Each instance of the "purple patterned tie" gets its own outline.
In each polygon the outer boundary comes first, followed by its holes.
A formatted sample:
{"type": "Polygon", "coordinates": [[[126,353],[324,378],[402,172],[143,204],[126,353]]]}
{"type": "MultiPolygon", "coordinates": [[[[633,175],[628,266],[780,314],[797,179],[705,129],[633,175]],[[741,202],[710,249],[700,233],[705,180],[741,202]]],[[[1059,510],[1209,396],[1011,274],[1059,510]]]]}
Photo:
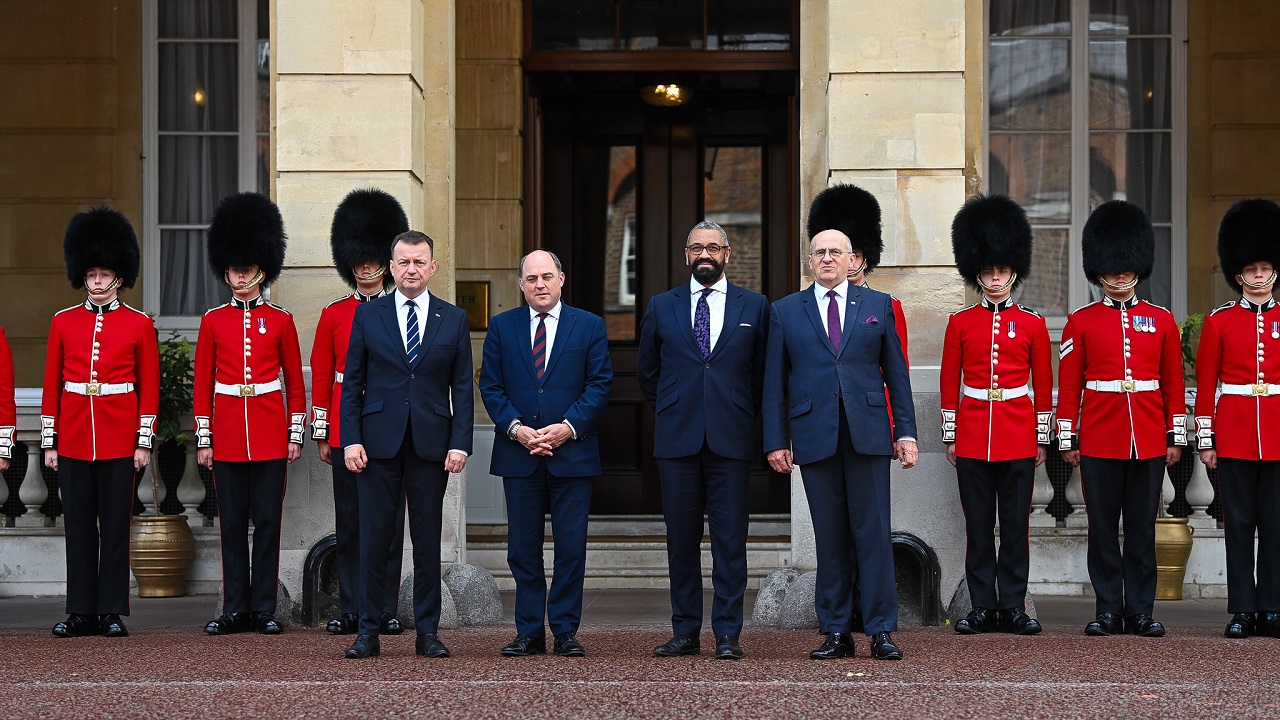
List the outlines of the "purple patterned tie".
{"type": "Polygon", "coordinates": [[[538,325],[535,332],[533,344],[533,362],[537,377],[540,379],[545,375],[546,369],[546,336],[545,319],[549,313],[538,313],[538,325]]]}
{"type": "Polygon", "coordinates": [[[827,307],[827,327],[829,339],[834,351],[839,354],[842,337],[842,329],[840,321],[840,316],[838,304],[839,300],[837,293],[833,290],[829,290],[826,295],[829,300],[827,307]]]}
{"type": "Polygon", "coordinates": [[[706,288],[702,290],[696,307],[694,321],[694,334],[703,359],[707,360],[711,354],[710,337],[710,319],[709,307],[707,298],[714,289],[706,288]]]}

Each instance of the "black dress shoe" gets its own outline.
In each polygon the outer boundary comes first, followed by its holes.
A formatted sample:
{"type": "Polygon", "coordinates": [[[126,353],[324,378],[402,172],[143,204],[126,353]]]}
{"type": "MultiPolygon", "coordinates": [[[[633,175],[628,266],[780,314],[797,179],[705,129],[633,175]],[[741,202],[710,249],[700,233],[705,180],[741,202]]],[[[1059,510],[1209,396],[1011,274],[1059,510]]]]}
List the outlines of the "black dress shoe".
{"type": "Polygon", "coordinates": [[[102,630],[103,637],[127,637],[129,633],[118,614],[103,614],[100,619],[102,630]]]}
{"type": "Polygon", "coordinates": [[[957,621],[955,627],[955,632],[967,635],[982,634],[996,630],[998,617],[996,612],[989,609],[975,607],[963,618],[957,621]]]}
{"type": "Polygon", "coordinates": [[[358,630],[358,625],[359,615],[352,613],[345,613],[339,618],[334,618],[329,620],[326,626],[326,630],[331,634],[338,635],[344,635],[356,633],[358,630]]]}
{"type": "Polygon", "coordinates": [[[1002,632],[1020,635],[1034,635],[1043,631],[1040,623],[1021,608],[1010,608],[999,611],[1000,628],[1002,632]]]}
{"type": "Polygon", "coordinates": [[[451,654],[447,648],[439,639],[437,634],[419,634],[415,642],[415,651],[417,655],[433,658],[448,658],[451,654]]]}
{"type": "Polygon", "coordinates": [[[1256,622],[1255,629],[1255,634],[1261,636],[1280,637],[1280,613],[1274,612],[1265,612],[1260,614],[1256,622]]]}
{"type": "Polygon", "coordinates": [[[693,637],[674,635],[670,640],[654,648],[654,654],[663,657],[671,657],[693,655],[698,655],[700,652],[700,645],[698,637],[693,637]]]}
{"type": "Polygon", "coordinates": [[[223,614],[208,623],[204,630],[208,635],[224,635],[245,632],[251,629],[251,617],[249,613],[232,612],[223,614]]]}
{"type": "Polygon", "coordinates": [[[57,623],[52,629],[52,634],[57,637],[64,638],[78,637],[101,634],[101,625],[97,617],[89,615],[71,614],[66,621],[57,623]]]}
{"type": "Polygon", "coordinates": [[[282,626],[271,612],[260,611],[254,614],[254,627],[260,634],[267,635],[272,635],[279,634],[284,631],[282,626]]]}
{"type": "Polygon", "coordinates": [[[1253,613],[1235,613],[1225,629],[1224,636],[1228,638],[1246,638],[1255,634],[1255,617],[1253,613]]]}
{"type": "Polygon", "coordinates": [[[380,637],[373,635],[358,635],[352,645],[346,651],[344,656],[348,659],[365,659],[380,655],[380,637]]]}
{"type": "Polygon", "coordinates": [[[1121,632],[1123,628],[1123,624],[1119,615],[1115,613],[1104,612],[1097,615],[1094,620],[1088,623],[1085,628],[1085,634],[1093,636],[1107,636],[1117,634],[1121,632]]]}
{"type": "Polygon", "coordinates": [[[717,637],[715,659],[728,660],[738,660],[744,658],[744,653],[742,648],[739,643],[739,638],[736,634],[717,637]]]}
{"type": "Polygon", "coordinates": [[[1125,631],[1129,634],[1138,635],[1142,637],[1163,637],[1166,633],[1166,629],[1161,623],[1155,620],[1150,615],[1141,614],[1128,617],[1125,620],[1125,631]]]}
{"type": "Polygon", "coordinates": [[[392,635],[400,635],[403,631],[403,626],[397,617],[391,613],[384,613],[381,618],[381,634],[392,635]]]}
{"type": "Polygon", "coordinates": [[[556,635],[553,650],[555,654],[565,657],[584,657],[586,654],[583,645],[578,641],[573,631],[561,633],[556,635]]]}
{"type": "Polygon", "coordinates": [[[501,656],[516,657],[521,657],[546,653],[545,637],[537,636],[539,637],[521,635],[517,635],[515,639],[500,650],[501,656]]]}
{"type": "Polygon", "coordinates": [[[816,660],[830,660],[855,656],[855,649],[852,636],[847,633],[826,633],[826,639],[820,647],[809,654],[810,658],[816,660]]]}
{"type": "Polygon", "coordinates": [[[904,656],[903,652],[893,641],[889,632],[881,632],[874,635],[871,640],[871,654],[873,658],[881,660],[902,660],[904,656]]]}

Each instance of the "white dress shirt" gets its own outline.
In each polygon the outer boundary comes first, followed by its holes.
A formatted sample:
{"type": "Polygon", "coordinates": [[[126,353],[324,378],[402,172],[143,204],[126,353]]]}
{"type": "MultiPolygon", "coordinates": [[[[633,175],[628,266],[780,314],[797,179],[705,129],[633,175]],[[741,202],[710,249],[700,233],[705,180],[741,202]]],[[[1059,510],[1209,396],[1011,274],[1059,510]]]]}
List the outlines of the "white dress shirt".
{"type": "MultiPolygon", "coordinates": [[[[546,335],[545,359],[549,362],[558,327],[558,321],[563,305],[559,301],[549,310],[544,322],[546,335]]],[[[530,348],[532,353],[533,340],[536,334],[539,319],[537,311],[529,306],[530,320],[530,348]]]]}
{"type": "MultiPolygon", "coordinates": [[[[709,312],[709,348],[714,350],[723,326],[724,312],[727,295],[727,277],[723,275],[709,288],[713,291],[707,295],[707,301],[709,312]]],[[[698,302],[705,287],[695,279],[691,278],[690,283],[691,301],[690,299],[691,324],[695,322],[698,302]]]]}
{"type": "MultiPolygon", "coordinates": [[[[398,288],[394,293],[397,313],[398,325],[403,345],[407,353],[408,336],[406,326],[408,314],[408,308],[405,303],[409,300],[398,288]]],[[[425,292],[413,299],[416,306],[416,315],[418,326],[418,333],[420,341],[423,336],[423,331],[429,307],[429,292],[425,292]]]]}
{"type": "Polygon", "coordinates": [[[820,318],[824,328],[830,336],[830,330],[827,326],[828,308],[829,303],[833,301],[837,302],[842,334],[843,332],[848,293],[848,279],[841,281],[838,285],[830,289],[836,291],[837,297],[833,298],[825,297],[829,289],[815,282],[812,287],[816,299],[820,318]]]}

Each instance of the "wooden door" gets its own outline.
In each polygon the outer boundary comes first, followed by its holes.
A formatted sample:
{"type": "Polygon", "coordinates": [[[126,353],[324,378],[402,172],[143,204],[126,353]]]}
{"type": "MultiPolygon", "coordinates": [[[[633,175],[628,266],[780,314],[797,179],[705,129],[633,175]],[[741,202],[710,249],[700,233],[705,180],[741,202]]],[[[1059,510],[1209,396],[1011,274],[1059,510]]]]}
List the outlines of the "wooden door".
{"type": "MultiPolygon", "coordinates": [[[[653,456],[653,413],[644,400],[636,380],[636,351],[640,320],[651,297],[690,280],[682,249],[691,226],[705,218],[719,222],[728,231],[735,252],[727,270],[730,280],[775,299],[793,290],[798,274],[797,162],[794,135],[794,95],[740,96],[712,94],[681,108],[653,108],[624,95],[575,92],[536,97],[531,106],[536,140],[532,198],[539,198],[530,246],[548,248],[560,257],[566,270],[565,302],[605,317],[615,378],[609,405],[599,425],[604,473],[593,490],[593,515],[660,515],[660,486],[653,456]]],[[[752,513],[789,513],[789,478],[768,471],[761,453],[752,474],[749,504],[752,513]]]]}

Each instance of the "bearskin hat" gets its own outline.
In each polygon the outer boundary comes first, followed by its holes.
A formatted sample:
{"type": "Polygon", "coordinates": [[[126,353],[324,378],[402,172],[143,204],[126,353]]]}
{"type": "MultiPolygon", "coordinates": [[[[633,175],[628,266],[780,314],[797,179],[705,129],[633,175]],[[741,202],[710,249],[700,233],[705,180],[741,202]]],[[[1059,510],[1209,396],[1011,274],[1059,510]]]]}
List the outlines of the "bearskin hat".
{"type": "Polygon", "coordinates": [[[1006,196],[994,194],[976,196],[968,200],[955,215],[951,230],[953,252],[958,271],[969,286],[980,289],[977,279],[983,269],[1007,265],[1016,275],[1013,286],[1017,287],[1031,273],[1032,245],[1032,230],[1022,206],[1006,196]]]}
{"type": "Polygon", "coordinates": [[[257,266],[264,275],[262,286],[267,287],[278,278],[283,267],[286,246],[283,219],[276,205],[264,195],[250,191],[224,197],[215,213],[207,235],[207,246],[210,265],[216,277],[223,278],[230,268],[257,266]]]}
{"type": "Polygon", "coordinates": [[[881,233],[881,210],[878,202],[872,194],[861,188],[850,184],[836,184],[824,190],[814,199],[809,212],[807,223],[807,232],[810,240],[819,233],[831,229],[837,230],[849,237],[854,250],[863,253],[867,273],[879,265],[883,248],[881,233]]]}
{"type": "Polygon", "coordinates": [[[1100,276],[1128,272],[1136,272],[1140,282],[1151,277],[1154,266],[1154,230],[1146,213],[1136,205],[1123,200],[1111,200],[1097,207],[1086,221],[1082,236],[1083,269],[1090,283],[1100,285],[1100,276]]]}
{"type": "Polygon", "coordinates": [[[1225,214],[1220,224],[1217,247],[1223,274],[1229,286],[1237,293],[1243,292],[1243,287],[1236,277],[1248,265],[1263,261],[1271,263],[1276,270],[1280,272],[1280,206],[1268,199],[1255,198],[1238,201],[1225,214]]]}
{"type": "Polygon", "coordinates": [[[64,254],[68,277],[74,289],[83,289],[86,272],[91,268],[101,267],[111,269],[120,281],[120,288],[133,288],[138,276],[140,265],[140,252],[135,232],[127,218],[119,212],[103,205],[75,215],[68,224],[64,238],[64,254]]]}
{"type": "MultiPolygon", "coordinates": [[[[409,229],[408,219],[402,207],[394,197],[378,188],[355,189],[347,195],[336,209],[331,228],[331,249],[336,269],[346,283],[354,289],[356,282],[353,267],[362,263],[372,261],[388,267],[395,237],[409,229]]],[[[386,272],[383,276],[384,284],[393,282],[392,275],[386,272]]]]}

